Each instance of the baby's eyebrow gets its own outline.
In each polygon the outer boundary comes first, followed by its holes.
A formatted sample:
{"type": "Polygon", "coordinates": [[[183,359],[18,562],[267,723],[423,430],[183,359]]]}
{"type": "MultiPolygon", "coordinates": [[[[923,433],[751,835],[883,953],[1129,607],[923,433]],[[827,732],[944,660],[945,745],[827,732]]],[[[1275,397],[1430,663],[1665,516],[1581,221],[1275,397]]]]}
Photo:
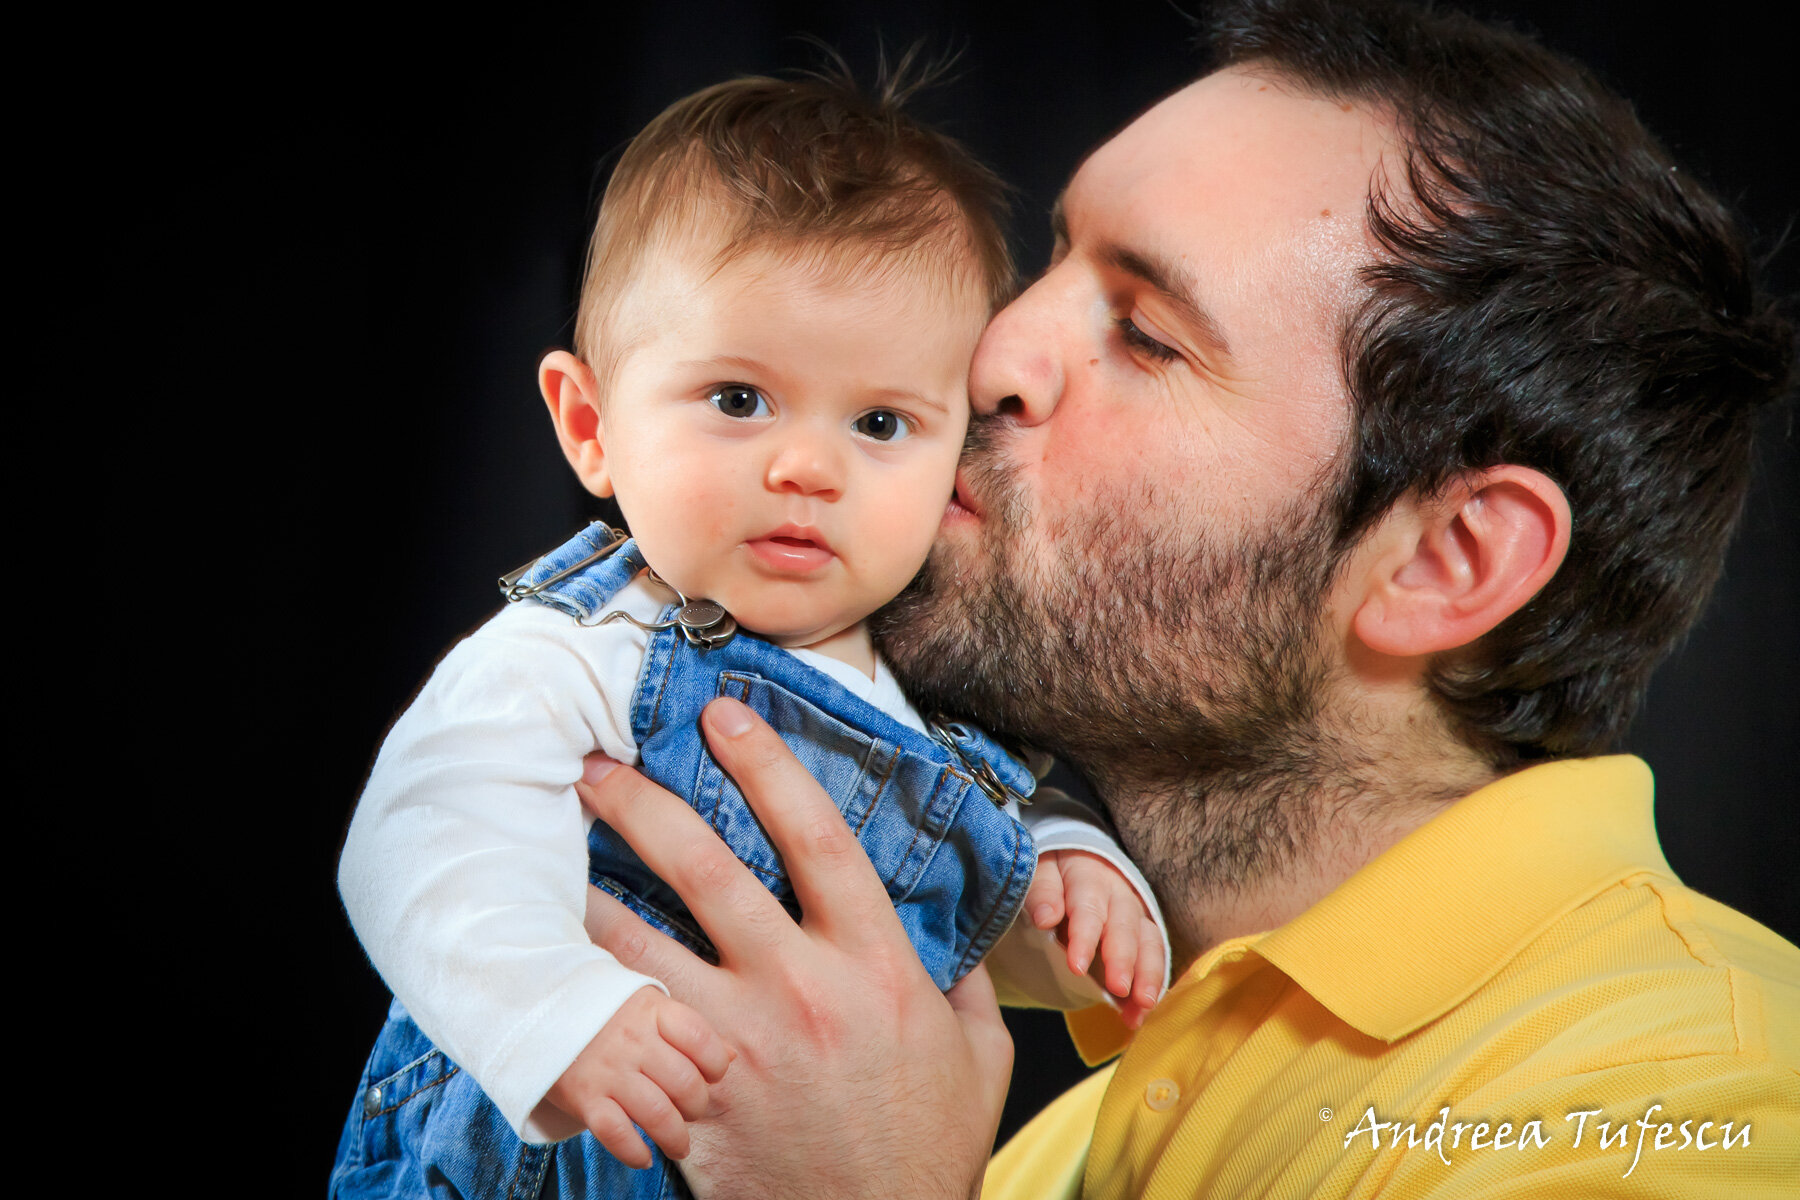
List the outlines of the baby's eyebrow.
{"type": "Polygon", "coordinates": [[[889,404],[931,408],[941,413],[949,412],[949,405],[945,400],[925,393],[903,388],[874,388],[864,394],[868,402],[877,405],[889,404]]]}
{"type": "Polygon", "coordinates": [[[768,373],[769,369],[766,364],[756,359],[735,355],[722,355],[717,357],[701,360],[687,360],[674,363],[675,367],[681,369],[708,369],[731,368],[739,369],[751,374],[768,373]]]}

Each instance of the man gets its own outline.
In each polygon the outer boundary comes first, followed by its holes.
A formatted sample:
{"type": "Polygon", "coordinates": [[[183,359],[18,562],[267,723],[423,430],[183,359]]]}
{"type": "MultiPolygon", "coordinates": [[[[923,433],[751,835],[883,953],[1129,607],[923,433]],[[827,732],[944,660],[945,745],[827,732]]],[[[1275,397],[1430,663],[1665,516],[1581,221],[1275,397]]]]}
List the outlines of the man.
{"type": "MultiPolygon", "coordinates": [[[[1170,917],[1180,979],[1112,1066],[1065,1096],[997,1156],[989,1196],[1776,1195],[1800,1173],[1800,953],[1761,927],[1684,889],[1667,870],[1650,827],[1648,772],[1635,759],[1597,758],[1624,727],[1654,663],[1704,603],[1743,494],[1752,410],[1788,383],[1793,334],[1754,291],[1741,238],[1717,204],[1670,163],[1626,109],[1566,62],[1468,21],[1376,5],[1245,3],[1216,19],[1219,69],[1160,104],[1092,153],[1061,198],[1051,268],[989,327],[971,373],[972,398],[984,414],[930,565],[885,632],[884,649],[916,695],[1062,754],[1093,781],[1170,917]]],[[[997,1115],[1006,1043],[979,975],[942,1001],[930,992],[830,804],[738,705],[707,711],[713,751],[751,794],[794,873],[807,919],[797,929],[679,805],[629,772],[595,769],[588,798],[691,903],[722,951],[719,968],[697,963],[595,898],[596,936],[733,1032],[739,1056],[696,1135],[688,1172],[700,1191],[757,1195],[965,1195],[974,1183],[997,1115]]],[[[1085,1054],[1116,1052],[1126,1034],[1093,1016],[1072,1022],[1085,1054]]]]}

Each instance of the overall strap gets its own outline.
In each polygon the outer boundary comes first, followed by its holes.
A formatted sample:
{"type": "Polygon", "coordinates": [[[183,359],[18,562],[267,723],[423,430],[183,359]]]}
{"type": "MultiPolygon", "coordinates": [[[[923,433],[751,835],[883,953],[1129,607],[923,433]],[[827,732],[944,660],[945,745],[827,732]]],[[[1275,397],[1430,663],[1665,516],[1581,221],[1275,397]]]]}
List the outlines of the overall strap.
{"type": "Polygon", "coordinates": [[[982,792],[998,804],[1012,798],[1028,804],[1036,785],[1036,777],[1026,764],[1009,752],[980,727],[937,715],[926,722],[932,738],[949,751],[971,775],[982,792]]]}
{"type": "Polygon", "coordinates": [[[588,621],[647,564],[635,541],[601,521],[595,521],[563,545],[499,579],[500,590],[509,603],[529,599],[551,605],[581,621],[588,621]]]}

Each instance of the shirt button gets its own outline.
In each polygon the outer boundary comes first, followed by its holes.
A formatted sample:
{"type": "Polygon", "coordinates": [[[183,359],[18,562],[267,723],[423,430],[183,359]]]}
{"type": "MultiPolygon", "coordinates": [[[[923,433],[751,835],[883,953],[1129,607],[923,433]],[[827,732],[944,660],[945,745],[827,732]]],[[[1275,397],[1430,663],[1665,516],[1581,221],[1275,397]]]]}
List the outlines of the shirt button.
{"type": "Polygon", "coordinates": [[[383,1096],[379,1086],[372,1086],[367,1089],[363,1101],[363,1110],[366,1117],[373,1117],[381,1111],[383,1096]]]}
{"type": "Polygon", "coordinates": [[[1157,1112],[1163,1112],[1173,1107],[1180,1099],[1180,1088],[1174,1080],[1167,1078],[1158,1078],[1149,1083],[1145,1091],[1145,1102],[1150,1109],[1157,1112]]]}

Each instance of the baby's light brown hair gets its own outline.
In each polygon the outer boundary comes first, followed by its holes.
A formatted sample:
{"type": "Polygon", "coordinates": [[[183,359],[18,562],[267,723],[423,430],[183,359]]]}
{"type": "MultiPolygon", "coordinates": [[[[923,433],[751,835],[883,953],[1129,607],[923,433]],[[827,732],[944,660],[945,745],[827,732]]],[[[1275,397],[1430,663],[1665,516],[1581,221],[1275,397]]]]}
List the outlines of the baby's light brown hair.
{"type": "Polygon", "coordinates": [[[862,91],[843,67],[788,79],[749,76],[709,87],[676,102],[649,123],[623,151],[605,192],[590,245],[574,336],[576,354],[593,369],[604,397],[620,357],[638,333],[624,311],[626,297],[655,250],[676,246],[704,245],[714,270],[750,250],[769,250],[833,270],[947,270],[996,310],[1011,297],[1015,276],[1003,228],[1006,186],[960,143],[908,116],[903,107],[936,73],[909,54],[892,71],[883,70],[872,95],[862,91]]]}

